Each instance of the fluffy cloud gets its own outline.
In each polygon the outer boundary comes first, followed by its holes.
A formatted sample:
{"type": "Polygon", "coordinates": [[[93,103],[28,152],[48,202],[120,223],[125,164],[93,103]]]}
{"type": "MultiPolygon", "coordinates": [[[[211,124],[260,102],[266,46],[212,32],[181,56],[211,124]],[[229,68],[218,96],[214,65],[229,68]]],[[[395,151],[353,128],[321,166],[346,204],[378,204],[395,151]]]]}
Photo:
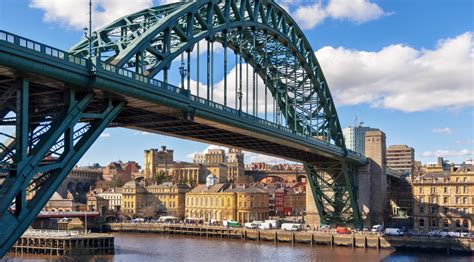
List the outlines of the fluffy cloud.
{"type": "Polygon", "coordinates": [[[409,112],[447,108],[453,109],[474,105],[474,97],[472,85],[474,81],[473,71],[474,54],[472,32],[467,32],[454,38],[441,40],[434,50],[418,50],[406,45],[400,44],[388,46],[377,52],[370,52],[347,49],[342,47],[336,48],[328,46],[322,48],[316,52],[332,92],[335,97],[337,105],[351,105],[366,103],[374,107],[393,109],[409,112]]]}
{"type": "MultiPolygon", "coordinates": [[[[89,9],[88,0],[32,0],[29,7],[44,10],[44,21],[48,22],[59,23],[63,26],[79,30],[88,26],[88,17],[89,9]]],[[[132,1],[126,0],[116,0],[112,1],[108,0],[94,0],[92,9],[93,27],[95,29],[99,28],[111,22],[116,19],[128,14],[139,11],[152,6],[153,2],[152,0],[136,0],[132,1]]]]}
{"type": "Polygon", "coordinates": [[[315,3],[307,3],[311,1],[284,0],[279,3],[287,12],[289,12],[302,29],[310,29],[329,18],[341,20],[348,20],[357,23],[362,23],[379,18],[387,14],[378,5],[367,0],[354,0],[350,1],[344,0],[329,0],[327,4],[323,5],[322,1],[315,3]]]}
{"type": "Polygon", "coordinates": [[[430,151],[426,151],[422,153],[422,157],[455,157],[470,156],[474,156],[474,152],[473,150],[463,149],[458,151],[454,150],[444,150],[430,151]]]}
{"type": "Polygon", "coordinates": [[[330,0],[326,9],[329,16],[335,19],[345,19],[353,21],[357,23],[362,23],[379,18],[386,14],[378,5],[367,0],[354,0],[350,1],[344,0],[330,0]]]}
{"type": "Polygon", "coordinates": [[[102,138],[106,138],[111,136],[111,134],[109,133],[104,133],[100,134],[101,139],[102,138]]]}
{"type": "Polygon", "coordinates": [[[444,128],[438,128],[432,129],[432,132],[435,133],[442,134],[446,134],[448,135],[453,133],[452,129],[448,127],[444,128]]]}

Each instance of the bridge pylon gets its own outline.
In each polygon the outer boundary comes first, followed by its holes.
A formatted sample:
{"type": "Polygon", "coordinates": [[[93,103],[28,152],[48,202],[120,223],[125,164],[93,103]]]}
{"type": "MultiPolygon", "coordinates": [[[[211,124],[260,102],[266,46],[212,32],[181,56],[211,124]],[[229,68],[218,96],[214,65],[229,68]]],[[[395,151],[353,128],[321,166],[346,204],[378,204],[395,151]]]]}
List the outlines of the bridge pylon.
{"type": "Polygon", "coordinates": [[[355,228],[362,228],[362,221],[357,199],[356,175],[352,167],[344,161],[339,161],[335,160],[331,162],[313,163],[304,162],[304,167],[307,175],[309,187],[315,202],[316,208],[319,218],[319,223],[329,225],[340,225],[353,224],[355,228]]]}
{"type": "Polygon", "coordinates": [[[0,133],[8,139],[0,143],[0,177],[3,181],[0,185],[0,253],[0,257],[4,256],[15,242],[30,225],[63,180],[74,166],[104,130],[124,107],[125,103],[99,97],[87,90],[81,92],[72,88],[53,89],[43,86],[31,85],[28,77],[21,76],[16,78],[13,84],[7,90],[0,91],[0,100],[4,101],[0,107],[0,118],[1,124],[10,128],[12,134],[0,133]]]}

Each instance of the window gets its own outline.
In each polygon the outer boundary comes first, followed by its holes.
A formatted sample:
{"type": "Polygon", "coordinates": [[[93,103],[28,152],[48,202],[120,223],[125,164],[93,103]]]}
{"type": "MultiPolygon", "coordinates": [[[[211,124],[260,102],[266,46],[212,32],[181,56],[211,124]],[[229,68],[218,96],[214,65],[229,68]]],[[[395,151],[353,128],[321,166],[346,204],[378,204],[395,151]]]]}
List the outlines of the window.
{"type": "Polygon", "coordinates": [[[432,206],[431,209],[431,214],[436,214],[437,212],[437,207],[436,206],[432,206]]]}
{"type": "Polygon", "coordinates": [[[419,225],[420,227],[424,227],[424,219],[420,219],[419,221],[419,225]]]}
{"type": "Polygon", "coordinates": [[[436,204],[437,202],[437,197],[431,197],[431,203],[436,204]]]}
{"type": "Polygon", "coordinates": [[[456,186],[456,193],[458,193],[459,195],[460,191],[460,186],[456,186]]]}
{"type": "Polygon", "coordinates": [[[465,219],[463,221],[463,227],[464,229],[468,229],[469,226],[468,221],[469,220],[465,219]]]}
{"type": "Polygon", "coordinates": [[[444,214],[447,214],[448,212],[448,208],[446,206],[444,209],[444,214]]]}
{"type": "Polygon", "coordinates": [[[449,228],[449,223],[448,219],[443,219],[443,227],[445,228],[449,228]]]}
{"type": "Polygon", "coordinates": [[[419,193],[422,194],[423,194],[423,187],[420,187],[419,189],[419,193]]]}
{"type": "Polygon", "coordinates": [[[436,219],[432,219],[431,222],[431,227],[438,227],[438,224],[436,219]]]}
{"type": "Polygon", "coordinates": [[[468,187],[465,185],[463,188],[463,193],[468,193],[468,187]]]}
{"type": "Polygon", "coordinates": [[[444,193],[448,193],[448,187],[444,187],[444,193]]]}
{"type": "Polygon", "coordinates": [[[459,182],[459,177],[457,177],[456,180],[456,182],[459,182]]]}
{"type": "Polygon", "coordinates": [[[463,197],[463,204],[466,204],[464,205],[468,204],[468,198],[467,197],[463,197]]]}
{"type": "Polygon", "coordinates": [[[460,228],[461,227],[461,223],[459,219],[457,219],[456,222],[456,228],[460,228]]]}
{"type": "Polygon", "coordinates": [[[443,197],[443,203],[446,204],[448,203],[448,197],[443,197]]]}
{"type": "Polygon", "coordinates": [[[460,197],[456,197],[456,204],[460,204],[460,197]]]}
{"type": "Polygon", "coordinates": [[[464,177],[463,181],[466,183],[467,181],[467,177],[464,177]]]}
{"type": "Polygon", "coordinates": [[[424,203],[424,197],[420,197],[420,203],[424,203]]]}
{"type": "Polygon", "coordinates": [[[436,187],[431,187],[431,193],[434,194],[436,193],[436,187]]]}
{"type": "Polygon", "coordinates": [[[419,212],[420,214],[424,214],[424,207],[422,206],[419,207],[419,212]]]}

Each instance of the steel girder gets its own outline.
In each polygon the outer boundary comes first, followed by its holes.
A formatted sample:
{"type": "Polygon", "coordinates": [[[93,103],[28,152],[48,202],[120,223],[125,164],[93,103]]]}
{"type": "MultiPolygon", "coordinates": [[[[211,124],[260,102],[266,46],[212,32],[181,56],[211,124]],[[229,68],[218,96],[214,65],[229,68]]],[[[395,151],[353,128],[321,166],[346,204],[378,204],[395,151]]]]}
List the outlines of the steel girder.
{"type": "Polygon", "coordinates": [[[40,105],[56,109],[49,112],[38,111],[43,115],[37,116],[39,105],[30,99],[30,85],[27,78],[18,77],[13,88],[15,95],[16,104],[13,108],[15,133],[5,147],[0,148],[0,167],[3,181],[0,185],[0,195],[2,199],[0,205],[0,257],[4,256],[15,242],[28,227],[70,171],[92,144],[123,108],[126,103],[95,99],[93,93],[79,93],[72,89],[67,89],[62,93],[63,101],[61,105],[52,104],[46,105],[40,105]],[[36,118],[42,119],[38,122],[32,122],[36,118]]]}
{"type": "MultiPolygon", "coordinates": [[[[242,56],[247,63],[253,66],[257,73],[265,82],[277,104],[278,110],[286,119],[286,124],[296,132],[320,138],[345,148],[342,132],[335,106],[322,70],[309,43],[301,30],[292,18],[279,6],[274,1],[264,0],[201,0],[197,1],[184,2],[150,8],[121,18],[97,31],[92,38],[92,56],[100,56],[102,60],[115,64],[116,66],[134,68],[136,72],[152,77],[159,72],[168,70],[172,61],[181,54],[190,51],[201,40],[221,42],[242,56]]],[[[88,39],[84,39],[71,48],[71,53],[88,57],[88,39]]]]}
{"type": "Polygon", "coordinates": [[[334,225],[353,223],[355,228],[362,228],[362,221],[357,200],[357,184],[355,176],[355,170],[344,161],[333,161],[335,162],[315,163],[304,163],[304,167],[307,175],[309,185],[313,193],[318,214],[320,218],[321,224],[330,224],[334,225]]]}

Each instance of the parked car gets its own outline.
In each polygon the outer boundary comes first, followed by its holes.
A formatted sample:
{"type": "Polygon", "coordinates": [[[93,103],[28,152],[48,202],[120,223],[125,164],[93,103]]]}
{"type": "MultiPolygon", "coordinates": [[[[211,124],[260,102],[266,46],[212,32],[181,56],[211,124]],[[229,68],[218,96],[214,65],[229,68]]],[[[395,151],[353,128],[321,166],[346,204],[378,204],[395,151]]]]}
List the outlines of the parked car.
{"type": "Polygon", "coordinates": [[[331,226],[326,224],[321,224],[320,227],[321,230],[330,230],[331,228],[331,226]]]}
{"type": "Polygon", "coordinates": [[[384,231],[384,229],[382,225],[374,225],[371,230],[371,232],[375,233],[379,233],[384,231]]]}
{"type": "Polygon", "coordinates": [[[270,223],[271,224],[273,229],[279,228],[280,226],[280,221],[278,220],[265,220],[266,223],[270,223]]]}
{"type": "Polygon", "coordinates": [[[257,229],[259,225],[259,224],[252,222],[246,222],[248,223],[244,223],[244,227],[250,229],[257,229]]]}
{"type": "Polygon", "coordinates": [[[352,232],[350,228],[344,227],[337,227],[336,229],[336,233],[339,234],[351,234],[352,232]]]}
{"type": "Polygon", "coordinates": [[[385,235],[392,236],[402,236],[404,235],[404,231],[403,233],[399,228],[386,228],[385,231],[385,235]]]}

